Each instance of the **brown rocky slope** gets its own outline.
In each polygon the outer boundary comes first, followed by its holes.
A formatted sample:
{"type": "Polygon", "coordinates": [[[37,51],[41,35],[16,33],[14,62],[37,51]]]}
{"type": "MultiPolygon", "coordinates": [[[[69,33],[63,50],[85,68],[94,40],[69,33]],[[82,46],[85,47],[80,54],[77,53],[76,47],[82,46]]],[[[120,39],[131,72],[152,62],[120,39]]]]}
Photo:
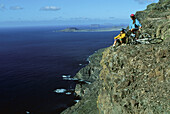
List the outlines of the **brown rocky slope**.
{"type": "Polygon", "coordinates": [[[100,50],[91,56],[89,65],[82,69],[76,74],[75,78],[86,80],[92,82],[92,84],[80,85],[76,85],[76,93],[82,97],[82,100],[73,106],[62,112],[64,114],[169,114],[170,112],[170,48],[170,29],[169,25],[170,17],[170,0],[160,0],[158,3],[149,5],[146,10],[136,13],[137,17],[141,22],[143,26],[143,31],[150,33],[154,37],[160,37],[164,39],[164,42],[160,44],[144,45],[126,45],[120,46],[116,48],[109,47],[105,49],[100,50]]]}

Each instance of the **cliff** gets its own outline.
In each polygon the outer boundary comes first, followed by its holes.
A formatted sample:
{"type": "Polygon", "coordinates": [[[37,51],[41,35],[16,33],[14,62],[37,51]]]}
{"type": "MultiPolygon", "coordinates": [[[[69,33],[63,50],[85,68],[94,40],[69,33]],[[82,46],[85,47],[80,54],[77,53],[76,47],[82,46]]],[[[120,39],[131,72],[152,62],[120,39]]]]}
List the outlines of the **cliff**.
{"type": "Polygon", "coordinates": [[[169,47],[170,39],[170,0],[160,0],[158,3],[152,4],[148,6],[146,10],[137,12],[136,14],[143,26],[143,31],[150,33],[154,37],[160,37],[164,39],[164,42],[160,44],[142,45],[126,45],[120,46],[116,48],[109,47],[98,51],[89,58],[90,62],[86,67],[82,69],[76,74],[75,78],[86,80],[92,82],[91,84],[77,85],[75,90],[77,95],[81,96],[82,100],[66,110],[61,113],[66,114],[139,114],[166,114],[170,113],[170,74],[170,45],[169,47]]]}
{"type": "Polygon", "coordinates": [[[140,11],[136,12],[137,19],[140,20],[140,21],[144,28],[144,32],[147,32],[153,36],[151,37],[160,37],[164,39],[164,38],[168,38],[170,33],[170,28],[169,30],[170,26],[170,0],[161,0],[157,3],[155,3],[148,5],[146,10],[142,11],[140,11]]]}

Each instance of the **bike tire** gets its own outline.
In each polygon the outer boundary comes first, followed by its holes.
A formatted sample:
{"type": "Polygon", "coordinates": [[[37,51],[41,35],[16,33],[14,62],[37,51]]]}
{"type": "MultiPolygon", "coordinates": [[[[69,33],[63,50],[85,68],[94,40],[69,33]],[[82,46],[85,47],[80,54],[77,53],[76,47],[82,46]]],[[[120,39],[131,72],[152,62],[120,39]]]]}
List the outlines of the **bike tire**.
{"type": "Polygon", "coordinates": [[[147,38],[151,38],[151,36],[147,33],[142,33],[139,35],[139,39],[147,38]]]}
{"type": "Polygon", "coordinates": [[[136,41],[141,44],[150,44],[149,40],[150,42],[150,38],[144,38],[142,39],[137,39],[136,41]]]}
{"type": "Polygon", "coordinates": [[[163,42],[163,39],[159,38],[153,38],[155,39],[151,39],[149,42],[152,44],[159,44],[163,42]]]}

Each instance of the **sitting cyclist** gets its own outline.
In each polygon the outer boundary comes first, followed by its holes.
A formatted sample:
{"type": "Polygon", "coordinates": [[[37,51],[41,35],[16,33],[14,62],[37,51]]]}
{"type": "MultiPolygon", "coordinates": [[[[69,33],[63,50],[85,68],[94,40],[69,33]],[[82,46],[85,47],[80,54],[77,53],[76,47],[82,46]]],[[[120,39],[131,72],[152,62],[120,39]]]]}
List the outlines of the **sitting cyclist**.
{"type": "Polygon", "coordinates": [[[139,37],[139,29],[141,29],[142,25],[140,23],[136,18],[134,14],[131,14],[130,16],[132,20],[129,25],[129,29],[131,32],[132,33],[136,36],[134,37],[137,38],[139,37]]]}
{"type": "Polygon", "coordinates": [[[114,42],[113,46],[114,48],[117,42],[118,39],[122,45],[123,41],[121,40],[126,37],[125,31],[126,30],[122,29],[119,35],[115,37],[114,38],[114,42]]]}

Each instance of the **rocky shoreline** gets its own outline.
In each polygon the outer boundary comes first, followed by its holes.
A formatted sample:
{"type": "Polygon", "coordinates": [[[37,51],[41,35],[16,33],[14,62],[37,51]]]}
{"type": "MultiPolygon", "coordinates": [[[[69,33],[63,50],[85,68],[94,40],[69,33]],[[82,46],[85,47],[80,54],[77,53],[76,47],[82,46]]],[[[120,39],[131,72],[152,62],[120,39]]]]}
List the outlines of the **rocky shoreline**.
{"type": "Polygon", "coordinates": [[[136,13],[137,17],[141,22],[143,26],[145,32],[149,33],[154,37],[160,37],[164,39],[164,42],[160,44],[144,45],[123,45],[115,48],[109,47],[105,49],[101,49],[89,57],[90,63],[79,71],[74,78],[85,80],[91,82],[91,84],[77,84],[75,91],[81,98],[80,102],[69,108],[62,112],[62,114],[127,114],[166,114],[170,113],[170,100],[169,102],[170,94],[170,47],[170,8],[170,0],[161,0],[156,4],[152,4],[148,6],[146,10],[136,13]],[[164,15],[166,18],[161,17],[164,15]],[[160,18],[162,19],[158,19],[154,18],[160,18]]]}
{"type": "Polygon", "coordinates": [[[101,85],[101,81],[99,79],[99,75],[102,68],[102,65],[101,67],[100,62],[102,58],[103,53],[105,49],[101,49],[97,51],[94,54],[89,57],[89,61],[90,61],[88,65],[80,70],[75,76],[74,78],[77,79],[85,80],[89,82],[91,82],[91,84],[77,84],[75,90],[76,94],[82,98],[80,101],[81,102],[76,103],[74,106],[70,107],[61,113],[64,114],[82,114],[89,113],[89,112],[94,114],[99,113],[97,107],[97,103],[98,91],[101,85]],[[92,91],[94,92],[91,92],[92,91]]]}

